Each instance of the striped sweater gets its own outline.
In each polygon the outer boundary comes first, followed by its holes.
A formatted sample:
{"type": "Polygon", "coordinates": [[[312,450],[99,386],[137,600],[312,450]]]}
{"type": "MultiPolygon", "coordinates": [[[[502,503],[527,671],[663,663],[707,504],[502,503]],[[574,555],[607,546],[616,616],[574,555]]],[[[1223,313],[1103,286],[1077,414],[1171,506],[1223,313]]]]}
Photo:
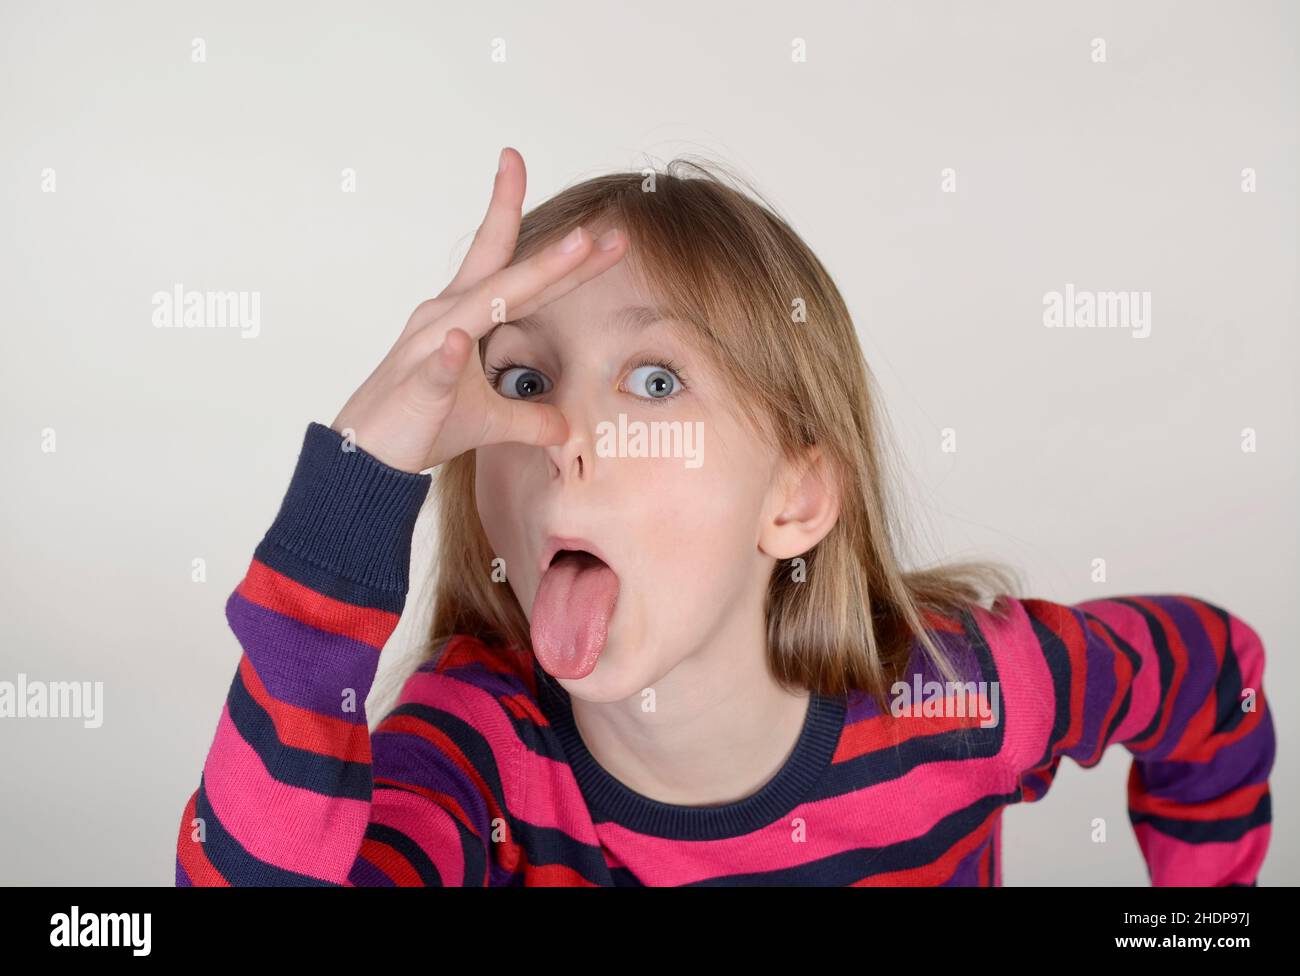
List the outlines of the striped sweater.
{"type": "Polygon", "coordinates": [[[1063,756],[1089,767],[1115,742],[1132,752],[1127,809],[1153,885],[1254,885],[1271,834],[1269,775],[1275,752],[1274,728],[1262,691],[1263,651],[1259,635],[1242,620],[1205,600],[1179,595],[1123,596],[1070,605],[1004,596],[1005,615],[979,609],[927,622],[975,686],[938,698],[924,658],[914,651],[911,688],[923,692],[906,715],[896,694],[884,713],[867,694],[813,695],[797,745],[777,774],[747,798],[724,805],[693,807],[656,802],[625,787],[596,762],[576,729],[566,691],[526,653],[510,653],[460,635],[408,678],[395,707],[371,732],[364,705],[383,648],[405,604],[412,531],[431,478],[392,469],[361,450],[345,451],[335,431],[314,422],[308,428],[287,495],[225,610],[243,651],[194,793],[184,809],[177,841],[176,885],[390,886],[395,885],[1000,885],[1000,817],[1007,804],[1043,797],[1063,756]]]}

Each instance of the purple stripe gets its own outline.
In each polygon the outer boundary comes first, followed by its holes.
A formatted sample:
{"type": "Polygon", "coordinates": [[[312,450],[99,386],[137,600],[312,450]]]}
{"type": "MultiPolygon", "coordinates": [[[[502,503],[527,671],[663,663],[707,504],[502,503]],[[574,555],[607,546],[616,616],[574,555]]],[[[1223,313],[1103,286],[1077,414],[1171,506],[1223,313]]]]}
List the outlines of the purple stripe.
{"type": "Polygon", "coordinates": [[[396,887],[395,882],[363,857],[359,856],[350,870],[349,879],[354,886],[361,887],[396,887]]]}
{"type": "Polygon", "coordinates": [[[1033,794],[1036,799],[1040,799],[1048,790],[1054,776],[1054,771],[1045,775],[1037,772],[1032,773],[1026,772],[1021,775],[1021,783],[1027,793],[1033,794]]]}
{"type": "Polygon", "coordinates": [[[324,631],[253,603],[234,591],[227,602],[226,613],[230,625],[268,693],[278,701],[357,724],[366,723],[364,705],[378,666],[378,653],[373,647],[345,636],[324,631]],[[345,688],[355,692],[356,712],[345,711],[341,708],[345,688]]]}
{"type": "Polygon", "coordinates": [[[846,726],[862,720],[880,716],[881,710],[869,693],[860,689],[853,689],[848,692],[845,724],[846,726]]]}
{"type": "MultiPolygon", "coordinates": [[[[489,823],[487,800],[450,756],[417,734],[377,730],[372,736],[372,772],[375,778],[382,778],[417,787],[436,790],[452,796],[464,809],[477,829],[489,823]]],[[[492,778],[485,769],[479,772],[490,783],[492,778]]],[[[456,743],[466,752],[464,744],[456,743]]]]}
{"type": "Polygon", "coordinates": [[[978,886],[980,882],[979,863],[989,845],[990,838],[986,838],[986,840],[960,862],[952,876],[940,885],[945,887],[960,886],[978,886]]]}
{"type": "Polygon", "coordinates": [[[1194,608],[1184,601],[1173,597],[1161,597],[1151,601],[1166,611],[1171,618],[1186,649],[1186,671],[1173,708],[1169,724],[1161,741],[1153,750],[1144,754],[1144,758],[1160,759],[1169,754],[1178,744],[1193,717],[1208,701],[1217,704],[1216,691],[1220,668],[1213,644],[1194,608]]]}
{"type": "MultiPolygon", "coordinates": [[[[1069,674],[1070,688],[1083,681],[1084,687],[1081,740],[1063,753],[1078,761],[1095,761],[1109,743],[1104,739],[1109,731],[1106,724],[1114,721],[1114,716],[1109,714],[1119,693],[1119,684],[1116,670],[1117,660],[1124,652],[1104,633],[1099,633],[1092,627],[1092,621],[1085,618],[1080,620],[1085,638],[1084,663],[1086,675],[1069,674]]],[[[1072,609],[1072,613],[1078,614],[1078,609],[1072,609]]]]}
{"type": "MultiPolygon", "coordinates": [[[[992,680],[992,676],[984,676],[980,670],[978,657],[964,634],[931,630],[931,637],[948,658],[961,681],[992,680]]],[[[912,640],[908,663],[900,675],[900,679],[912,686],[918,673],[922,684],[933,681],[947,683],[915,636],[912,640]]],[[[848,694],[845,725],[881,716],[882,712],[872,696],[864,690],[855,689],[848,694]]],[[[886,688],[886,700],[890,701],[893,691],[886,688]]]]}
{"type": "MultiPolygon", "coordinates": [[[[513,696],[528,692],[527,686],[517,673],[496,671],[477,661],[468,662],[436,672],[438,661],[426,661],[417,669],[417,673],[426,674],[436,674],[440,677],[461,681],[468,685],[488,692],[497,698],[513,696]]],[[[531,660],[524,666],[531,667],[531,660]]]]}
{"type": "Polygon", "coordinates": [[[1240,787],[1265,782],[1274,760],[1276,744],[1272,720],[1266,715],[1253,730],[1240,740],[1219,749],[1208,762],[1164,761],[1142,762],[1142,778],[1147,792],[1188,804],[1202,803],[1216,799],[1240,787]]]}

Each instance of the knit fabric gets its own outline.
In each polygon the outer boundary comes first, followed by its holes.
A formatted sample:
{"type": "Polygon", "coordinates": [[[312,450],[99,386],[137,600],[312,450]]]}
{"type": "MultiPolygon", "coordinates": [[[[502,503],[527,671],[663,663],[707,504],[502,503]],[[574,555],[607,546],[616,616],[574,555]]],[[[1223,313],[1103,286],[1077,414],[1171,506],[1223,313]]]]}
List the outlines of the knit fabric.
{"type": "Polygon", "coordinates": [[[370,732],[364,705],[383,649],[406,603],[411,536],[432,479],[391,468],[313,422],[279,513],[226,605],[227,619],[243,650],[198,783],[184,810],[177,841],[176,885],[377,886],[402,885],[1000,885],[1000,816],[1008,804],[1041,798],[1064,756],[1090,767],[1116,742],[1130,750],[1127,809],[1153,885],[1252,885],[1269,844],[1274,727],[1262,690],[1264,659],[1260,638],[1246,622],[1208,601],[1185,595],[1114,596],[1071,605],[1002,596],[1003,616],[977,608],[956,616],[927,618],[969,685],[946,687],[915,644],[907,681],[912,714],[884,712],[864,693],[813,695],[795,749],[774,776],[745,799],[718,806],[681,806],[651,800],[626,787],[598,764],[577,732],[567,692],[527,653],[456,635],[406,681],[397,706],[370,732]]]}

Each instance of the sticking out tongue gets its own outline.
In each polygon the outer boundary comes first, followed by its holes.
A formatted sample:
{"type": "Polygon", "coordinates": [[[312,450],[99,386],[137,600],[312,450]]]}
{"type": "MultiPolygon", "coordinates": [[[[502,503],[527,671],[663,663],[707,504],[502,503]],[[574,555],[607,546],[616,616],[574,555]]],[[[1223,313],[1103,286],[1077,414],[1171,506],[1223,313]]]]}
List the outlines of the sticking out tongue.
{"type": "Polygon", "coordinates": [[[531,624],[531,635],[533,650],[545,670],[554,677],[578,679],[590,673],[605,647],[609,625],[619,593],[619,578],[606,563],[589,553],[562,551],[543,575],[533,604],[531,624]]]}

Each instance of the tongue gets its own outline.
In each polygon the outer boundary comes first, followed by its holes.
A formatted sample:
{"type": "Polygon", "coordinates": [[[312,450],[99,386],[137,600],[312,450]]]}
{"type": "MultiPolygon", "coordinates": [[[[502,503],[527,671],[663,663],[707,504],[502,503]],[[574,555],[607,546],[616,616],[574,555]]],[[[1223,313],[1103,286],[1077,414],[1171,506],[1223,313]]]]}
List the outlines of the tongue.
{"type": "Polygon", "coordinates": [[[555,678],[583,678],[592,671],[606,643],[609,623],[619,592],[619,580],[611,568],[596,557],[585,553],[561,554],[543,575],[533,604],[531,626],[531,636],[534,652],[545,670],[555,678]]]}

